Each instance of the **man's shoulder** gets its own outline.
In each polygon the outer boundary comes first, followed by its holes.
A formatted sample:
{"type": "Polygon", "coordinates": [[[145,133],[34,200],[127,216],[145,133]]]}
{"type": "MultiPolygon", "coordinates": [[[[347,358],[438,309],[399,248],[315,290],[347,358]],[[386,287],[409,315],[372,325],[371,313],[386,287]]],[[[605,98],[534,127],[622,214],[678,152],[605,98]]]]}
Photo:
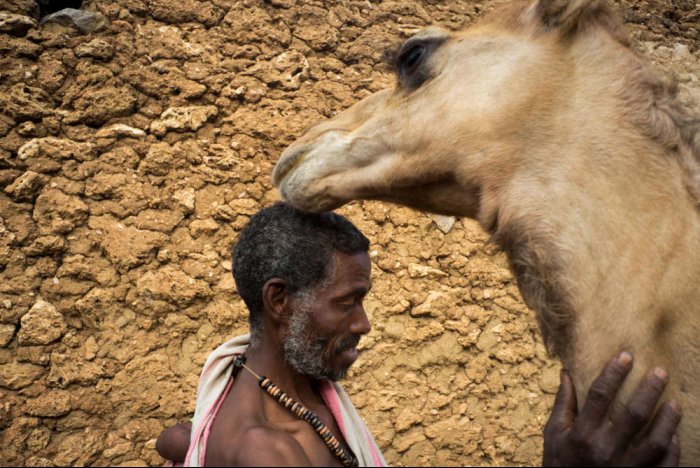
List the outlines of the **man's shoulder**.
{"type": "Polygon", "coordinates": [[[254,425],[241,432],[235,443],[226,447],[222,452],[223,460],[212,460],[216,465],[237,466],[305,466],[311,463],[299,442],[286,431],[263,425],[254,425]]]}

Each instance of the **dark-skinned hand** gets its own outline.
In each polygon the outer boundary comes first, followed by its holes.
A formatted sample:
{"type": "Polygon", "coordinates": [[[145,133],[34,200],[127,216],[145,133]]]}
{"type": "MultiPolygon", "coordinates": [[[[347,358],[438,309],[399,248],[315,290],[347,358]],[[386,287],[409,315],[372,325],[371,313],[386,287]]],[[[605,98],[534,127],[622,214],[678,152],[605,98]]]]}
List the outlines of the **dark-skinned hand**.
{"type": "Polygon", "coordinates": [[[651,370],[634,391],[624,408],[617,417],[611,420],[608,413],[615,397],[632,367],[632,356],[626,351],[609,362],[591,386],[582,410],[578,414],[576,397],[572,380],[563,369],[561,375],[561,385],[556,397],[552,413],[544,431],[544,451],[543,466],[677,466],[680,458],[680,447],[675,433],[681,418],[681,407],[674,401],[667,401],[654,415],[654,410],[668,380],[668,373],[662,367],[651,370]]]}

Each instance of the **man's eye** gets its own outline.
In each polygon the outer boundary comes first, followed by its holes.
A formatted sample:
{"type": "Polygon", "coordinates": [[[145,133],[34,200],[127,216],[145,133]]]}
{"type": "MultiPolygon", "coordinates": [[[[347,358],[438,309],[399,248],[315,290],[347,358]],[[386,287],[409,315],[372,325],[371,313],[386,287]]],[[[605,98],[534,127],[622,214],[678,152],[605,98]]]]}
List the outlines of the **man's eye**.
{"type": "Polygon", "coordinates": [[[409,75],[416,69],[419,64],[425,53],[425,47],[419,44],[412,47],[401,56],[400,63],[400,71],[402,75],[409,75]]]}
{"type": "Polygon", "coordinates": [[[352,309],[355,305],[355,301],[353,300],[347,300],[338,303],[339,307],[347,311],[352,309]]]}

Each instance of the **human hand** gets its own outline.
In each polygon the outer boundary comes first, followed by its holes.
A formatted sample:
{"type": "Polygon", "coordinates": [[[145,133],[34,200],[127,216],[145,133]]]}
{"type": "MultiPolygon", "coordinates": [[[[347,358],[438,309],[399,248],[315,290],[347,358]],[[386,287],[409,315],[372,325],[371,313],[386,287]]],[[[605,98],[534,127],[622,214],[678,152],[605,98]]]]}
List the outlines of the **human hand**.
{"type": "Polygon", "coordinates": [[[608,415],[611,403],[632,367],[632,356],[626,351],[609,362],[591,386],[582,410],[579,415],[573,383],[569,375],[562,369],[561,384],[556,397],[552,413],[544,431],[544,451],[543,466],[677,466],[680,458],[680,446],[675,433],[681,418],[680,404],[672,400],[664,403],[654,416],[654,410],[668,380],[668,375],[664,369],[656,368],[649,372],[635,390],[621,413],[612,421],[608,415]]]}

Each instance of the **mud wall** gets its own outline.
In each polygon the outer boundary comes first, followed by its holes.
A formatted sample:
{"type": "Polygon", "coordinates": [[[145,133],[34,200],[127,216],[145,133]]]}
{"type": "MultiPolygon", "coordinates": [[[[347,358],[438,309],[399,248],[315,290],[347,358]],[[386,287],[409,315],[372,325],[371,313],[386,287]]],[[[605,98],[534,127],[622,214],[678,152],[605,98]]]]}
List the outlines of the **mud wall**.
{"type": "MultiPolygon", "coordinates": [[[[247,315],[232,283],[229,249],[251,214],[277,198],[268,176],[282,149],[309,126],[392,82],[381,60],[383,51],[430,23],[460,29],[498,1],[437,1],[153,0],[92,0],[83,9],[100,14],[86,24],[65,20],[37,25],[38,9],[32,0],[3,0],[0,11],[0,465],[161,465],[154,440],[164,427],[187,419],[192,413],[199,370],[209,352],[228,337],[245,332],[247,315]]],[[[352,204],[342,209],[371,239],[374,288],[366,303],[374,329],[363,343],[364,353],[345,384],[392,465],[534,465],[541,460],[542,430],[558,384],[558,365],[547,358],[531,312],[523,305],[502,253],[486,243],[486,235],[472,221],[436,219],[404,208],[370,202],[352,204]]],[[[647,2],[624,5],[623,12],[642,49],[681,80],[684,99],[692,106],[700,103],[696,42],[700,18],[694,2],[647,2]]]]}

